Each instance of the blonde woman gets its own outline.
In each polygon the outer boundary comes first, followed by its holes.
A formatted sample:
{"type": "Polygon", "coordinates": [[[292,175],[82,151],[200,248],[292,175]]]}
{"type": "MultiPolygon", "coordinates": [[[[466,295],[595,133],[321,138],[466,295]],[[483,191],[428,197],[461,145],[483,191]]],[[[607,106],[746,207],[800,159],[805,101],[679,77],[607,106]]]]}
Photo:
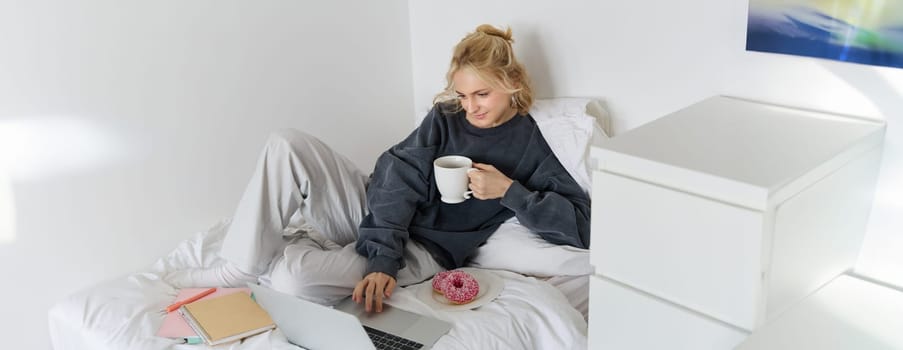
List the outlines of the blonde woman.
{"type": "Polygon", "coordinates": [[[368,310],[382,311],[383,299],[390,297],[396,287],[418,283],[443,270],[461,267],[501,224],[512,217],[550,243],[589,248],[590,200],[553,154],[528,111],[534,98],[527,73],[513,53],[511,31],[483,24],[455,45],[444,91],[436,97],[432,110],[409,136],[382,154],[369,177],[314,137],[294,130],[279,131],[270,138],[227,232],[220,255],[227,263],[214,269],[176,272],[166,278],[174,284],[238,285],[264,275],[272,288],[323,304],[333,304],[349,295],[368,310]],[[442,203],[433,175],[433,160],[444,155],[463,155],[473,160],[475,170],[468,173],[474,198],[457,204],[442,203]],[[310,232],[297,237],[283,231],[294,219],[303,218],[310,232]]]}

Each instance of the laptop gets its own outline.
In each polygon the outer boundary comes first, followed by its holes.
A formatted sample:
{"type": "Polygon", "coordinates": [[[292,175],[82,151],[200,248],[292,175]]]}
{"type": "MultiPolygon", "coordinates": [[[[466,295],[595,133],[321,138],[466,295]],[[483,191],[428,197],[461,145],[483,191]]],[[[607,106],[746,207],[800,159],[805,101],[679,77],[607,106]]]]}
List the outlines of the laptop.
{"type": "Polygon", "coordinates": [[[270,315],[276,324],[285,335],[290,343],[310,350],[331,349],[429,349],[437,340],[452,328],[450,323],[393,307],[384,303],[382,312],[366,312],[362,304],[357,304],[348,297],[333,308],[324,306],[262,286],[249,283],[255,299],[270,315]]]}

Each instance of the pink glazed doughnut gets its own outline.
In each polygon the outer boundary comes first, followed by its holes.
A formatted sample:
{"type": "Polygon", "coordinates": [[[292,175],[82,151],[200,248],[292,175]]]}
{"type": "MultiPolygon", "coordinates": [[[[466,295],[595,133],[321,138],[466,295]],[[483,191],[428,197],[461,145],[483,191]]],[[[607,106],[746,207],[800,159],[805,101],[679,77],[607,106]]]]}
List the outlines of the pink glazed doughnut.
{"type": "Polygon", "coordinates": [[[479,292],[479,284],[473,276],[465,272],[458,270],[453,270],[445,277],[444,293],[445,297],[454,304],[465,304],[470,302],[476,297],[479,292]]]}
{"type": "Polygon", "coordinates": [[[434,292],[442,294],[444,293],[444,286],[448,275],[451,271],[444,271],[436,274],[433,278],[432,283],[432,287],[434,292]]]}

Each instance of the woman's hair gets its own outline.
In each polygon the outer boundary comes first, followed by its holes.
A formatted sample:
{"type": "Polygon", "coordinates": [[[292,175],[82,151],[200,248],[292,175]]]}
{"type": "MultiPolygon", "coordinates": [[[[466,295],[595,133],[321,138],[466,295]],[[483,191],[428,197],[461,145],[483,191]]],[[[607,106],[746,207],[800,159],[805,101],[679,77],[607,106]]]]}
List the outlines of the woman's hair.
{"type": "Polygon", "coordinates": [[[471,71],[492,87],[512,94],[512,107],[516,109],[519,114],[526,114],[533,103],[533,93],[530,80],[524,67],[515,57],[512,46],[513,41],[510,27],[503,31],[486,23],[477,27],[475,32],[468,34],[455,46],[449,69],[446,76],[447,84],[444,90],[435,97],[434,103],[451,102],[460,110],[461,105],[454,87],[453,77],[460,69],[466,69],[471,71]]]}

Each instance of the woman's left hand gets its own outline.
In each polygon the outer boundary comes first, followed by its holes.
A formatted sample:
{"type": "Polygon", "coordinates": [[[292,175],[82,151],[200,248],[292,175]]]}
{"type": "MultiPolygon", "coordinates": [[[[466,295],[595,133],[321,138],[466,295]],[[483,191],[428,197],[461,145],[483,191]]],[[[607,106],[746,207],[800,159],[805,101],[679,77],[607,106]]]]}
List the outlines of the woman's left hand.
{"type": "Polygon", "coordinates": [[[488,164],[477,163],[473,163],[473,167],[479,170],[468,172],[470,182],[469,187],[473,192],[473,196],[478,199],[484,200],[500,198],[504,196],[513,181],[493,166],[488,164]]]}
{"type": "Polygon", "coordinates": [[[378,312],[383,311],[383,299],[390,297],[396,285],[396,279],[388,274],[380,272],[371,272],[355,285],[352,295],[352,300],[358,303],[365,301],[365,310],[369,312],[374,309],[378,312]]]}

